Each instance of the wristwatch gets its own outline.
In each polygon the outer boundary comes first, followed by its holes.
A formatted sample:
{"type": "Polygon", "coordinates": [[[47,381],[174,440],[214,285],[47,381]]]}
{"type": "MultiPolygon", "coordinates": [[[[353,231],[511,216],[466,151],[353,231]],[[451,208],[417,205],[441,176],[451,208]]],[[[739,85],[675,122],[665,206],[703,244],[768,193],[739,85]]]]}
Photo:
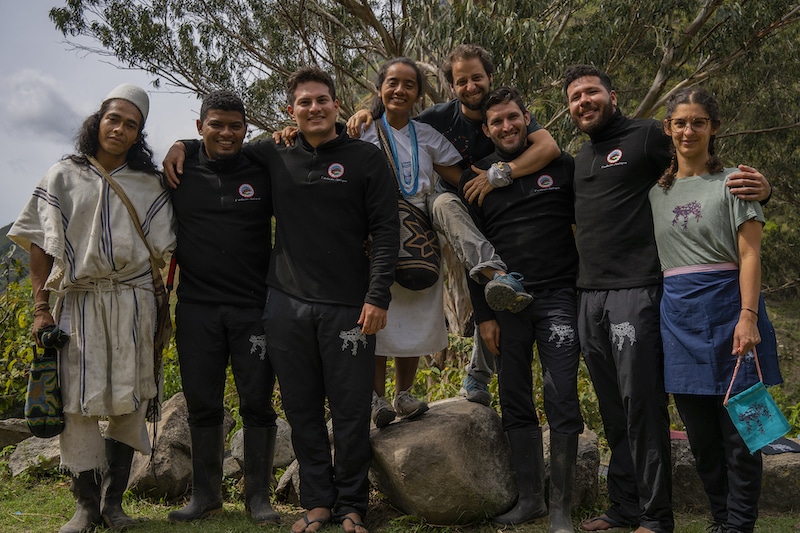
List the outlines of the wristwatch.
{"type": "Polygon", "coordinates": [[[491,165],[487,172],[487,179],[492,186],[496,188],[504,187],[509,185],[512,183],[511,168],[508,162],[499,161],[491,165]]]}

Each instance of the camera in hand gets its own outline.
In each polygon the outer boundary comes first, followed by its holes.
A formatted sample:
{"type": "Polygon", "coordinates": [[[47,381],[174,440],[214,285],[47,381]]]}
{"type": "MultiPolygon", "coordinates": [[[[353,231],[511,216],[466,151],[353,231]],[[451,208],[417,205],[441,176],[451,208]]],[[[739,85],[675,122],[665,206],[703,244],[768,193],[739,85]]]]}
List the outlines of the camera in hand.
{"type": "Polygon", "coordinates": [[[69,335],[54,324],[52,324],[42,328],[37,331],[37,335],[42,346],[46,349],[60,349],[69,341],[69,335]]]}

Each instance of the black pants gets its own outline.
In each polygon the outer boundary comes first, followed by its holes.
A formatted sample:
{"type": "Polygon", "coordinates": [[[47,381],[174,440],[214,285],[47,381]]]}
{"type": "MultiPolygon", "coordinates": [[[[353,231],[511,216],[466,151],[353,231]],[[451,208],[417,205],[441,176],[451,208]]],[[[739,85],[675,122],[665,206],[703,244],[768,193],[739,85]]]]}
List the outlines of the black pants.
{"type": "Polygon", "coordinates": [[[543,374],[544,408],[551,430],[561,434],[580,434],[584,428],[577,393],[577,375],[580,353],[576,322],[577,318],[576,298],[574,289],[559,289],[536,292],[532,303],[520,313],[502,312],[497,313],[497,319],[500,330],[500,355],[498,359],[498,375],[503,427],[506,431],[540,426],[533,401],[532,359],[534,341],[537,346],[543,374]]]}
{"type": "Polygon", "coordinates": [[[762,474],[762,459],[760,451],[752,455],[731,420],[722,402],[724,397],[674,394],[675,403],[685,426],[698,472],[709,500],[714,522],[727,525],[731,529],[745,533],[752,533],[758,514],[758,502],[761,490],[762,474]]]}
{"type": "Polygon", "coordinates": [[[668,398],[664,390],[663,369],[663,351],[661,342],[659,309],[661,285],[638,288],[602,291],[582,291],[579,296],[579,334],[583,353],[599,402],[600,412],[611,453],[607,479],[611,508],[606,512],[609,517],[623,524],[640,525],[659,533],[671,532],[674,528],[671,498],[671,454],[667,406],[668,398]]]}
{"type": "Polygon", "coordinates": [[[364,336],[357,323],[361,308],[305,302],[270,288],[264,315],[264,321],[270,358],[278,376],[283,406],[292,430],[292,442],[300,467],[300,504],[306,508],[324,507],[332,509],[335,517],[339,518],[354,511],[365,517],[368,503],[368,473],[371,461],[369,428],[374,369],[375,335],[364,336]],[[334,431],[335,460],[332,464],[325,418],[325,399],[327,395],[334,431]]]}
{"type": "Polygon", "coordinates": [[[272,393],[275,377],[266,349],[261,310],[257,308],[242,308],[231,306],[216,306],[179,302],[176,309],[176,339],[183,389],[189,413],[189,426],[194,427],[212,427],[222,425],[224,417],[223,398],[226,379],[226,367],[230,361],[240,401],[240,412],[244,425],[248,427],[266,427],[275,426],[276,414],[272,407],[272,393]]]}

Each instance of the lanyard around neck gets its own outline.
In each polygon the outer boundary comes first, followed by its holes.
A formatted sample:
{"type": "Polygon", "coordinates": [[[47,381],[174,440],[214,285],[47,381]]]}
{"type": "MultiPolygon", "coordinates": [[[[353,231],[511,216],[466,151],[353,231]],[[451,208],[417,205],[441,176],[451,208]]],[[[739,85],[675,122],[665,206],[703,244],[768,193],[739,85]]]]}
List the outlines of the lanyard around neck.
{"type": "Polygon", "coordinates": [[[411,163],[412,171],[408,176],[405,171],[406,166],[400,164],[397,148],[395,142],[392,128],[388,122],[384,113],[381,118],[386,131],[395,165],[398,171],[398,179],[402,193],[406,196],[412,196],[417,193],[419,186],[419,175],[418,146],[415,128],[412,120],[409,119],[408,124],[412,159],[411,163]]]}

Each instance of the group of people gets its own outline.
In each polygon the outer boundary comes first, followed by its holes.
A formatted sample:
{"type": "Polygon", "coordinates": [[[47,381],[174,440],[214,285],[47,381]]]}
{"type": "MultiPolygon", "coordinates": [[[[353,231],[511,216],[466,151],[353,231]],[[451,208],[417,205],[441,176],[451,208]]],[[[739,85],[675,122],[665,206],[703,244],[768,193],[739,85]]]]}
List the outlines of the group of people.
{"type": "Polygon", "coordinates": [[[189,413],[193,471],[191,500],[167,519],[182,523],[221,513],[225,368],[230,363],[238,390],[244,433],[245,508],[256,525],[280,521],[269,500],[276,427],[271,400],[276,374],[300,469],[300,499],[307,512],[290,527],[294,533],[313,532],[336,520],[347,533],[366,533],[370,419],[380,429],[396,419],[421,416],[429,407],[411,394],[419,357],[445,348],[447,341],[442,305],[442,279],[427,289],[412,291],[393,282],[399,244],[398,193],[426,213],[466,267],[475,314],[476,342],[462,390],[468,401],[490,404],[489,381],[497,371],[503,427],[509,441],[519,497],[512,507],[492,521],[515,526],[548,515],[550,533],[572,533],[571,502],[578,438],[583,429],[577,391],[577,369],[581,352],[592,377],[611,454],[608,476],[610,509],[580,524],[586,532],[630,526],[638,533],[673,531],[667,393],[674,394],[711,507],[714,533],[753,532],[761,479],[761,454],[750,454],[721,403],[737,357],[743,360],[737,391],[755,383],[755,346],[766,384],[780,383],[775,338],[759,293],[762,202],[772,193],[767,180],[752,167],[723,168],[713,146],[722,121],[717,100],[700,88],[681,89],[670,98],[664,122],[624,118],[608,75],[592,66],[574,65],[565,72],[564,89],[574,124],[590,137],[573,160],[534,119],[515,87],[491,88],[494,67],[486,49],[468,44],[456,46],[442,68],[455,98],[412,116],[426,86],[421,71],[411,58],[392,58],[379,69],[373,106],[338,124],[339,105],[332,77],[316,67],[299,68],[287,82],[287,110],[298,130],[294,143],[244,142],[248,117],[241,99],[231,91],[217,90],[204,97],[197,126],[201,140],[175,143],[163,164],[170,189],[159,179],[143,130],[149,104],[144,90],[127,84],[114,89],[84,125],[74,154],[52,166],[8,235],[30,251],[35,331],[54,323],[71,335],[59,365],[66,423],[61,437],[62,468],[71,475],[77,510],[60,533],[83,532],[103,522],[116,530],[136,523],[121,508],[134,450],[150,453],[144,415],[158,394],[153,369],[154,302],[149,249],[159,257],[173,250],[180,274],[175,321],[181,376],[189,413]],[[532,359],[535,342],[541,364],[551,451],[549,501],[545,500],[542,430],[533,401],[532,359]],[[113,175],[134,202],[148,246],[143,245],[126,207],[109,186],[106,174],[113,175]],[[395,357],[395,398],[386,399],[386,357],[395,357]],[[333,458],[325,420],[326,398],[333,426],[333,458]],[[111,422],[102,437],[97,423],[103,415],[111,422]],[[51,313],[50,291],[59,296],[51,313]]]}

